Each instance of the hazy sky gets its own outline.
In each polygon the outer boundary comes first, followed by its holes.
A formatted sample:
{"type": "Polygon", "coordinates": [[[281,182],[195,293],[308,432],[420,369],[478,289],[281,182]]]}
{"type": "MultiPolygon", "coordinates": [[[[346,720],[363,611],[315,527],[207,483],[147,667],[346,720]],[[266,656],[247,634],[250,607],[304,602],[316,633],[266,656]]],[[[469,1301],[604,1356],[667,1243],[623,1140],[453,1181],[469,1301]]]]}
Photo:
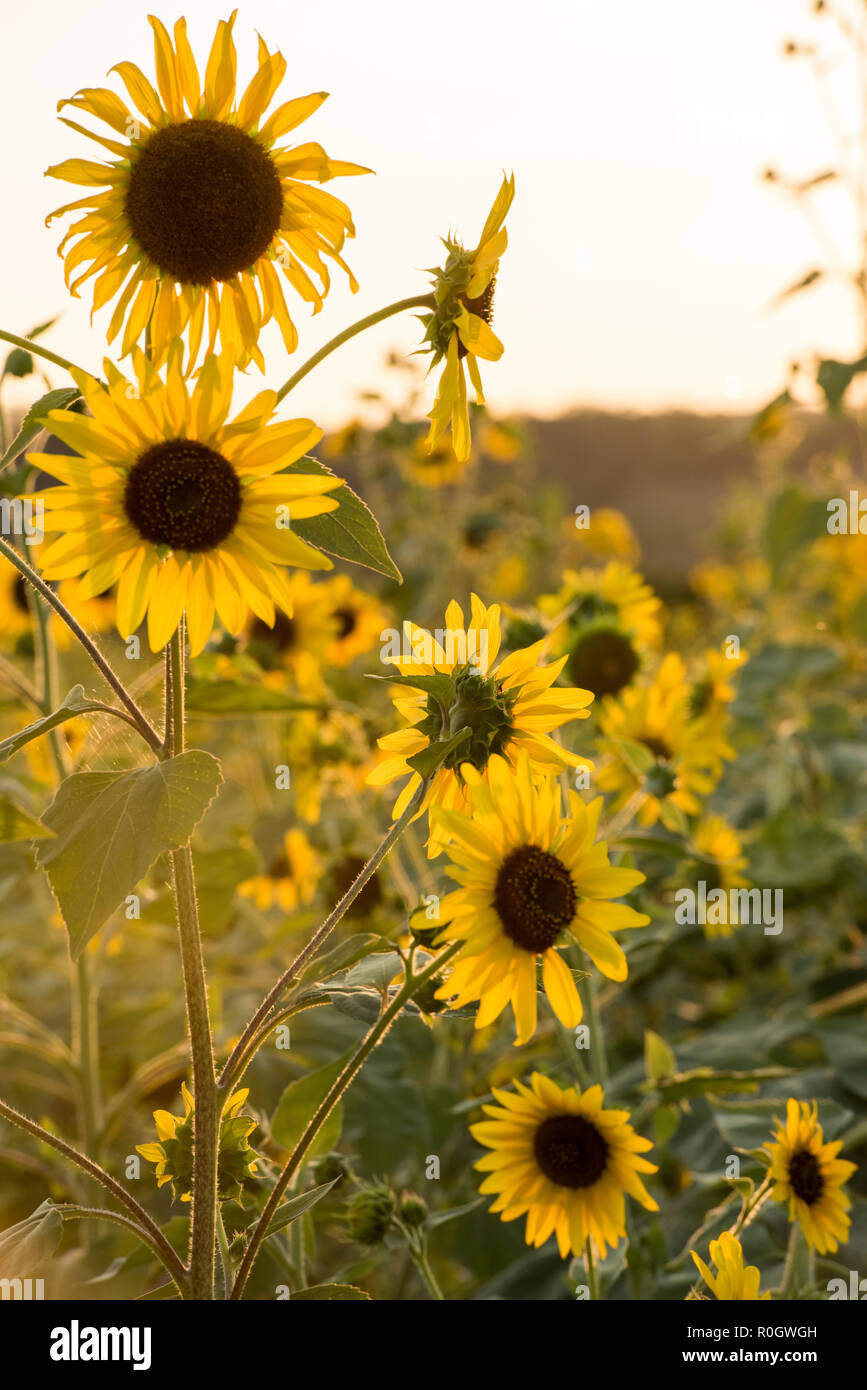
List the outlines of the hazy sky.
{"type": "MultiPolygon", "coordinates": [[[[328,185],[351,204],[359,233],[346,252],[362,286],[352,297],[337,271],[325,310],[314,319],[297,303],[301,348],[289,362],[277,335],[266,340],[267,383],[277,385],[308,355],[347,323],[426,284],[421,270],[439,258],[438,236],[455,227],[472,246],[505,169],[515,170],[517,189],[497,294],[495,327],[506,345],[505,357],[484,373],[494,409],[552,413],[576,403],[616,407],[730,409],[760,405],[778,389],[789,358],[815,349],[841,356],[861,351],[860,328],[846,291],[832,289],[769,312],[772,296],[815,264],[815,239],[798,211],[760,180],[768,163],[805,177],[828,165],[830,144],[808,68],[780,57],[784,38],[823,31],[806,0],[519,0],[330,0],[329,5],[271,0],[241,0],[236,28],[241,82],[253,74],[256,29],[289,60],[281,98],[325,88],[332,97],[301,130],[299,139],[318,139],[332,155],[372,166],[378,175],[328,185]]],[[[107,310],[89,326],[89,301],[68,298],[56,252],[61,223],[44,228],[45,213],[81,193],[41,175],[46,165],[74,155],[97,158],[96,148],[56,121],[55,102],[82,87],[119,84],[104,74],[115,62],[131,58],[153,77],[149,5],[111,0],[3,0],[0,28],[4,206],[0,227],[0,324],[20,333],[57,312],[63,316],[45,343],[96,370],[103,356],[107,310]]],[[[356,390],[377,386],[385,350],[413,351],[417,324],[408,315],[341,351],[292,397],[297,409],[333,426],[353,411],[356,390]]],[[[207,52],[215,23],[230,7],[190,0],[185,8],[197,57],[207,52]]],[[[842,202],[825,193],[824,208],[842,245],[851,234],[842,202]]],[[[850,94],[845,72],[835,88],[845,124],[850,94]]],[[[180,11],[157,9],[169,27],[180,11]]]]}

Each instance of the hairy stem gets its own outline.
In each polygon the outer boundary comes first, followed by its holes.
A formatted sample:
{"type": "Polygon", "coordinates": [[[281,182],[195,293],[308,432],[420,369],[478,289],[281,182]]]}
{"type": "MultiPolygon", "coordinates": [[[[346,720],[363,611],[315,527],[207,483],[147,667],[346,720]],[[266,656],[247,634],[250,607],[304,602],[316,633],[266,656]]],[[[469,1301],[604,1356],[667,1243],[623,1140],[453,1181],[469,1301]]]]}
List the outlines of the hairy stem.
{"type": "Polygon", "coordinates": [[[50,587],[7,541],[0,537],[0,552],[29,582],[61,618],[73,633],[105,679],[115,692],[129,713],[137,730],[155,752],[161,749],[160,736],[92,640],[50,587]]]}
{"type": "Polygon", "coordinates": [[[277,402],[282,401],[297,384],[324,359],[338,348],[358,334],[395,315],[416,307],[435,309],[435,300],[432,294],[421,296],[411,296],[393,303],[361,319],[334,337],[315,353],[290,376],[277,393],[277,402]]]}
{"type": "Polygon", "coordinates": [[[408,1000],[456,954],[462,943],[455,942],[435,957],[418,975],[408,974],[404,984],[388,1007],[366,1035],[335,1081],[311,1118],[280,1175],[254,1229],[237,1274],[231,1296],[234,1301],[241,1299],[250,1272],[287,1187],[298,1170],[315,1138],[339,1101],[372,1052],[388,1031],[408,1000]]]}
{"type": "Polygon", "coordinates": [[[220,1076],[220,1085],[223,1090],[231,1089],[241,1066],[250,1060],[250,1044],[288,987],[311,957],[315,954],[385,858],[391,848],[417,813],[427,788],[427,781],[423,781],[412,800],[398,820],[394,821],[378,847],[331,913],[316,931],[311,939],[265,997],[244,1029],[220,1076]]]}

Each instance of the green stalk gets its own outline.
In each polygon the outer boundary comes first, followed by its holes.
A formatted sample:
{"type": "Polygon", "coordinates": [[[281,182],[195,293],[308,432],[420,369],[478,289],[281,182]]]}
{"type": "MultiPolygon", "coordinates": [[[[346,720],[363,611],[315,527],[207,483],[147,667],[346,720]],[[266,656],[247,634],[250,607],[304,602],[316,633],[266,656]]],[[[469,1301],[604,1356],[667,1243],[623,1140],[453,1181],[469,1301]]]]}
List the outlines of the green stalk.
{"type": "Polygon", "coordinates": [[[459,949],[462,943],[456,941],[439,954],[417,975],[408,974],[404,984],[392,1002],[365,1036],[358,1048],[335,1080],[305,1128],[277,1181],[254,1229],[237,1274],[231,1296],[236,1301],[241,1299],[250,1272],[286,1189],[299,1168],[318,1133],[370,1055],[388,1031],[394,1021],[419,987],[440,971],[459,949]]]}
{"type": "MultiPolygon", "coordinates": [[[[220,1114],[209,1008],[191,848],[189,844],[170,854],[178,923],[180,949],[192,1062],[194,1106],[193,1117],[193,1189],[190,1270],[190,1293],[193,1300],[210,1301],[214,1299],[215,1251],[217,1236],[217,1187],[220,1114]]],[[[183,624],[179,625],[171,640],[169,664],[172,718],[171,747],[174,757],[184,750],[184,710],[185,660],[183,624]]]]}
{"type": "Polygon", "coordinates": [[[592,1069],[595,1079],[604,1089],[608,1080],[608,1069],[603,1027],[598,1002],[595,978],[591,973],[586,982],[587,1012],[591,1038],[591,1053],[592,1069]]]}
{"type": "Polygon", "coordinates": [[[599,1279],[592,1248],[591,1238],[587,1236],[584,1255],[585,1266],[587,1275],[591,1301],[599,1301],[600,1295],[599,1279]]]}
{"type": "Polygon", "coordinates": [[[5,330],[0,329],[0,340],[4,340],[19,348],[53,363],[69,371],[82,371],[75,364],[68,359],[45,348],[30,339],[17,336],[5,330]]]}
{"type": "MultiPolygon", "coordinates": [[[[242,1066],[246,1066],[252,1058],[251,1043],[259,1032],[271,1011],[311,957],[316,953],[384,859],[393,845],[416,815],[426,793],[428,783],[426,778],[399,819],[393,822],[386,835],[342,898],[289,967],[281,976],[263,1000],[244,1029],[220,1076],[220,1086],[227,1093],[236,1082],[242,1066]]],[[[263,1041],[267,1031],[262,1033],[263,1041]]]]}
{"type": "Polygon", "coordinates": [[[304,377],[331,353],[358,334],[390,317],[415,307],[423,307],[433,310],[436,306],[434,296],[429,294],[424,296],[411,296],[393,303],[369,315],[353,324],[331,339],[290,376],[277,393],[277,402],[282,401],[304,377]]]}

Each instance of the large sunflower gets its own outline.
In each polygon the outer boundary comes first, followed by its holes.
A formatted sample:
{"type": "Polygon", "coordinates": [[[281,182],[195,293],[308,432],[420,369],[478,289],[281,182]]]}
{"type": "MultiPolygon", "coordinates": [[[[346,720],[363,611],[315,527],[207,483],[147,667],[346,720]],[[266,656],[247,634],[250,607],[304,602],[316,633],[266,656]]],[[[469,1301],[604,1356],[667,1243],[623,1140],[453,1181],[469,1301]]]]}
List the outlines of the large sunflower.
{"type": "Polygon", "coordinates": [[[223,350],[243,367],[251,359],[263,365],[257,341],[261,327],[275,318],[289,353],[297,346],[297,333],[286,305],[278,266],[296,292],[318,312],[330,285],[325,256],[345,269],[354,292],[358,286],[340,254],[346,237],[355,235],[350,210],[333,195],[309,186],[338,176],[370,172],[358,165],[331,160],[317,143],[277,148],[277,142],[319,108],[327,92],[295,97],[264,117],[285,73],[286,60],[259,40],[259,68],[242,96],[237,99],[233,15],[218,24],[202,84],[182,18],[174,26],[174,45],[161,21],[153,17],[157,90],[131,61],[115,65],[129,95],[131,108],[110,89],[86,88],[59,106],[74,106],[106,123],[120,139],[99,135],[64,117],[63,122],[102,145],[113,158],[103,163],[74,157],[48,169],[49,175],[88,188],[88,195],[50,214],[84,211],[60,243],[70,290],[95,274],[94,310],[119,294],[109,326],[109,342],[123,329],[122,356],[128,352],[149,326],[151,350],[158,366],[165,360],[171,343],[188,327],[191,363],[196,360],[208,319],[208,353],[213,352],[218,331],[223,350]]]}
{"type": "Polygon", "coordinates": [[[502,757],[491,757],[485,779],[470,765],[462,769],[472,806],[472,817],[435,808],[431,818],[446,830],[451,841],[446,850],[453,864],[446,872],[461,885],[442,900],[439,910],[447,924],[436,942],[464,942],[438,998],[452,999],[457,1007],[479,999],[476,1028],[488,1026],[511,1003],[516,1025],[516,1045],[524,1045],[535,1032],[537,1017],[537,964],[541,961],[542,984],[555,1013],[565,1028],[574,1028],[582,1019],[582,1005],[571,974],[556,947],[577,941],[605,976],[620,981],[627,977],[627,961],[612,932],[648,924],[650,918],[614,901],[645,880],[640,871],[610,866],[606,844],[595,840],[602,798],[587,805],[573,792],[569,793],[569,818],[562,818],[559,782],[551,777],[533,778],[527,753],[520,753],[514,773],[502,757]]]}
{"type": "MultiPolygon", "coordinates": [[[[544,771],[589,767],[587,760],[560,747],[549,734],[573,719],[586,718],[593,695],[587,690],[553,687],[566,659],[540,666],[545,640],[513,652],[496,665],[501,639],[499,605],[488,607],[473,593],[469,626],[465,627],[463,609],[453,600],[445,612],[445,628],[436,635],[409,622],[404,624],[404,641],[397,655],[384,650],[383,659],[395,665],[405,683],[393,697],[396,708],[412,726],[378,739],[379,747],[389,754],[368,776],[369,785],[382,786],[405,774],[410,777],[395,803],[393,818],[399,818],[420,785],[421,776],[407,761],[444,735],[470,727],[471,737],[452,751],[435,773],[426,794],[424,808],[435,803],[454,810],[470,809],[462,767],[467,762],[483,773],[492,754],[501,754],[513,765],[520,750],[527,751],[533,769],[544,771]],[[453,691],[451,707],[446,709],[435,694],[423,688],[436,673],[451,676],[453,691]],[[416,677],[420,679],[418,690],[407,689],[416,677]]],[[[446,841],[445,830],[432,824],[428,857],[436,857],[446,841]]]]}
{"type": "Polygon", "coordinates": [[[709,1252],[711,1261],[716,1265],[717,1272],[714,1276],[705,1262],[691,1250],[691,1256],[709,1289],[718,1301],[763,1301],[771,1299],[770,1292],[759,1293],[760,1272],[757,1266],[744,1266],[742,1245],[733,1234],[726,1230],[717,1240],[710,1241],[709,1252]]]}
{"type": "Polygon", "coordinates": [[[456,460],[464,463],[470,455],[470,431],[464,362],[467,368],[479,404],[485,401],[477,359],[499,360],[504,347],[492,330],[494,292],[499,261],[507,245],[507,233],[503,224],[514,197],[514,175],[504,180],[486,221],[478,244],[471,252],[451,237],[443,239],[448,255],[444,268],[432,272],[436,307],[432,314],[419,316],[425,327],[425,340],[433,355],[430,369],[445,361],[432,411],[428,445],[432,450],[449,427],[456,460]]]}
{"type": "Polygon", "coordinates": [[[841,1187],[857,1169],[857,1164],[837,1158],[843,1142],[824,1143],[823,1130],[817,1119],[817,1106],[791,1098],[787,1102],[785,1126],[778,1120],[774,1142],[767,1146],[773,1160],[768,1173],[775,1185],[770,1193],[773,1200],[788,1203],[790,1221],[797,1220],[809,1246],[820,1254],[835,1253],[839,1243],[847,1243],[850,1224],[848,1211],[852,1203],[841,1187]]]}
{"type": "Polygon", "coordinates": [[[480,1186],[481,1192],[497,1194],[490,1209],[507,1221],[526,1215],[526,1243],[538,1248],[555,1234],[561,1257],[583,1254],[589,1237],[601,1257],[625,1235],[625,1193],[633,1196],[647,1211],[659,1210],[639,1175],[657,1171],[656,1166],[641,1156],[652,1144],[631,1129],[628,1110],[603,1110],[603,1089],[595,1084],[582,1094],[576,1089],[563,1090],[548,1078],[534,1072],[529,1087],[516,1080],[516,1093],[492,1089],[497,1104],[482,1107],[489,1118],[469,1127],[478,1142],[491,1150],[476,1163],[476,1168],[488,1174],[480,1186]]]}
{"type": "Polygon", "coordinates": [[[643,826],[653,825],[661,818],[667,825],[675,814],[696,815],[701,811],[702,799],[712,792],[722,772],[722,758],[733,754],[720,737],[720,726],[691,715],[689,686],[683,661],[677,653],[668,653],[651,683],[643,686],[632,685],[602,703],[599,715],[600,747],[611,759],[600,766],[595,783],[601,791],[616,793],[613,810],[618,811],[642,785],[647,794],[636,819],[643,826]]]}
{"type": "Polygon", "coordinates": [[[324,494],[340,484],[333,476],[279,472],[301,456],[322,434],[310,419],[268,423],[277,399],[273,391],[263,391],[231,422],[227,420],[232,397],[233,365],[224,358],[209,357],[189,392],[181,368],[182,347],[178,342],[170,355],[165,383],[139,349],[132,356],[138,384],[132,385],[106,360],[107,387],[82,373],[74,374],[93,418],[64,410],[52,410],[41,423],[82,457],[31,453],[28,459],[61,483],[36,495],[45,505],[45,533],[58,535],[39,554],[44,577],[51,581],[85,575],[77,594],[82,601],[117,583],[117,624],[122,637],[134,632],[147,614],[150,645],[156,652],[170,639],[186,609],[193,656],[208,642],[216,611],[228,631],[239,634],[251,609],[263,622],[274,623],[275,603],[292,611],[284,564],[326,570],[332,562],[293,533],[290,521],[336,509],[338,504],[324,494]]]}

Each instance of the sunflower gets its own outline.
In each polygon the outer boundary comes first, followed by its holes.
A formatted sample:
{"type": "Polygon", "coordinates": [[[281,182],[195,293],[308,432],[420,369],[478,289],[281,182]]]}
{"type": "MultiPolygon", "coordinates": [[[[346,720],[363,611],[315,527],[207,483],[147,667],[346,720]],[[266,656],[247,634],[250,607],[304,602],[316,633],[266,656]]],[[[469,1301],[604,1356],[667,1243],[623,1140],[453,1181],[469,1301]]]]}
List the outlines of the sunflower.
{"type": "Polygon", "coordinates": [[[774,1142],[767,1146],[772,1159],[769,1175],[775,1184],[771,1191],[772,1200],[789,1203],[789,1220],[798,1222],[808,1245],[820,1254],[835,1253],[839,1243],[846,1244],[851,1220],[847,1213],[852,1203],[841,1187],[857,1169],[856,1164],[837,1158],[843,1142],[824,1143],[822,1128],[817,1121],[817,1105],[788,1098],[785,1125],[777,1119],[774,1142]]]}
{"type": "Polygon", "coordinates": [[[586,528],[576,525],[576,518],[570,514],[565,517],[563,523],[563,536],[572,550],[576,545],[589,556],[596,560],[617,559],[634,566],[640,558],[641,548],[637,537],[627,517],[615,508],[592,508],[586,528]]]}
{"type": "MultiPolygon", "coordinates": [[[[741,840],[734,828],[720,815],[706,815],[699,821],[691,835],[693,851],[709,890],[720,888],[727,893],[733,889],[749,887],[749,880],[741,873],[747,864],[747,858],[742,852],[741,840]]],[[[704,922],[704,933],[709,938],[732,935],[733,923],[726,921],[717,923],[704,922]]]]}
{"type": "MultiPolygon", "coordinates": [[[[153,1113],[160,1142],[137,1145],[137,1152],[156,1165],[155,1177],[159,1188],[171,1182],[175,1197],[185,1202],[192,1201],[193,1169],[193,1126],[194,1098],[185,1084],[181,1083],[185,1114],[181,1118],[163,1109],[153,1113]]],[[[242,1089],[230,1096],[223,1109],[219,1134],[218,1191],[220,1200],[239,1199],[247,1180],[257,1174],[257,1154],[249,1145],[249,1136],[256,1127],[255,1118],[239,1115],[249,1094],[249,1089],[242,1089]]]]}
{"type": "Polygon", "coordinates": [[[324,586],[314,583],[306,572],[300,571],[287,578],[288,604],[276,610],[272,625],[255,616],[249,621],[247,633],[247,650],[265,671],[265,683],[280,688],[284,685],[283,673],[288,672],[300,693],[313,697],[320,696],[324,689],[321,670],[331,634],[330,603],[324,586]]]}
{"type": "Polygon", "coordinates": [[[582,1005],[571,974],[556,947],[577,941],[604,975],[619,982],[627,977],[627,961],[612,932],[648,924],[650,918],[621,903],[612,902],[645,881],[640,871],[610,866],[605,842],[595,842],[602,798],[586,805],[574,791],[569,793],[569,818],[562,818],[559,782],[551,777],[534,778],[527,753],[520,752],[514,772],[502,757],[491,756],[484,779],[470,764],[461,768],[472,807],[472,816],[435,808],[431,818],[448,833],[449,875],[460,885],[439,904],[446,926],[435,943],[464,942],[449,976],[436,994],[460,1006],[479,999],[476,1028],[488,1026],[511,1004],[516,1024],[516,1045],[524,1045],[535,1032],[537,1017],[537,964],[541,961],[543,986],[552,1008],[564,1027],[572,1029],[582,1020],[582,1005]]]}
{"type": "Polygon", "coordinates": [[[301,906],[312,902],[322,873],[322,865],[319,856],[302,831],[290,828],[285,834],[280,850],[266,872],[241,883],[238,890],[242,896],[252,899],[260,910],[264,911],[276,904],[285,914],[291,914],[301,906]]]}
{"type": "Polygon", "coordinates": [[[277,400],[274,391],[262,391],[232,422],[227,421],[234,384],[231,361],[210,356],[189,392],[181,368],[182,347],[178,342],[170,354],[165,383],[138,348],[132,356],[138,384],[131,384],[106,360],[107,387],[82,373],[74,375],[93,417],[55,409],[41,423],[82,457],[30,453],[29,460],[61,483],[36,495],[45,505],[45,532],[60,534],[40,554],[44,578],[52,581],[85,575],[77,594],[84,601],[117,583],[117,625],[123,638],[135,631],[147,613],[149,642],[154,652],[166,645],[186,609],[192,655],[201,651],[210,636],[216,612],[230,633],[239,634],[251,610],[266,623],[274,622],[275,603],[291,612],[291,596],[282,565],[329,570],[331,561],[292,532],[291,520],[335,510],[338,503],[323,495],[340,485],[333,476],[280,472],[300,457],[322,434],[310,419],[269,422],[277,400]]]}
{"type": "Polygon", "coordinates": [[[668,653],[650,685],[626,687],[618,696],[604,700],[599,713],[600,748],[612,757],[598,769],[596,784],[600,790],[615,793],[614,811],[619,810],[642,785],[647,794],[636,816],[640,825],[649,826],[661,818],[665,824],[676,824],[674,817],[699,814],[702,799],[714,789],[722,770],[721,758],[732,753],[720,740],[717,730],[690,715],[690,689],[682,659],[675,653],[668,653]]]}
{"type": "Polygon", "coordinates": [[[448,255],[444,268],[433,271],[435,311],[420,318],[425,327],[425,342],[432,355],[431,369],[445,361],[432,410],[428,446],[432,451],[449,427],[457,462],[464,463],[470,455],[470,431],[464,361],[479,405],[485,402],[477,358],[498,361],[504,348],[492,330],[493,302],[499,260],[507,246],[507,233],[503,224],[515,194],[514,176],[505,178],[485,223],[478,245],[470,252],[452,238],[443,239],[448,255]]]}
{"type": "Polygon", "coordinates": [[[716,1299],[722,1301],[762,1301],[771,1299],[770,1292],[759,1293],[760,1272],[757,1266],[744,1266],[741,1244],[734,1235],[726,1231],[716,1240],[710,1241],[709,1252],[711,1261],[716,1265],[717,1273],[713,1275],[708,1266],[695,1252],[690,1252],[699,1272],[716,1299]]]}
{"type": "Polygon", "coordinates": [[[659,615],[660,601],[638,573],[627,565],[614,560],[602,569],[566,570],[562,587],[557,593],[540,596],[539,609],[554,625],[552,637],[554,651],[568,653],[567,669],[572,679],[592,690],[596,696],[615,695],[630,683],[640,668],[644,654],[659,645],[661,638],[659,615]]]}
{"type": "Polygon", "coordinates": [[[243,367],[252,359],[263,366],[257,342],[262,326],[275,318],[289,353],[299,341],[285,301],[278,266],[293,289],[318,312],[331,282],[323,255],[346,271],[353,293],[358,285],[339,253],[354,229],[349,208],[334,196],[309,184],[370,171],[357,165],[330,159],[318,143],[278,148],[277,142],[316,111],[328,93],[294,97],[264,117],[285,73],[286,60],[259,39],[258,70],[238,101],[236,90],[236,55],[232,32],[236,12],[217,25],[202,84],[182,18],[174,25],[174,45],[162,23],[153,16],[157,90],[135,64],[125,61],[115,66],[132,105],[107,88],[86,88],[58,107],[72,106],[105,123],[120,139],[98,134],[62,116],[63,123],[100,144],[112,158],[101,163],[74,157],[46,170],[50,176],[88,188],[86,196],[55,211],[48,218],[83,210],[60,244],[70,291],[95,274],[94,311],[119,294],[107,333],[110,342],[123,330],[121,354],[125,356],[148,328],[156,365],[164,363],[171,343],[189,328],[190,363],[197,358],[208,316],[208,355],[214,351],[218,330],[223,351],[243,367]]]}
{"type": "Polygon", "coordinates": [[[357,657],[368,652],[380,641],[386,622],[386,614],[376,600],[354,585],[349,576],[340,574],[324,582],[321,586],[325,591],[329,607],[328,619],[329,635],[326,656],[328,664],[341,668],[348,666],[357,657]]]}
{"type": "Polygon", "coordinates": [[[460,481],[467,473],[470,461],[470,454],[460,460],[449,439],[441,438],[431,447],[421,434],[413,442],[409,450],[403,457],[403,471],[409,480],[424,488],[441,488],[460,481]]]}
{"type": "Polygon", "coordinates": [[[27,582],[17,569],[6,559],[0,555],[0,630],[5,644],[31,632],[32,626],[32,615],[27,590],[27,582]]]}
{"type": "MultiPolygon", "coordinates": [[[[396,708],[411,726],[378,739],[379,747],[389,754],[369,775],[368,784],[379,787],[411,773],[394,806],[393,815],[396,820],[406,808],[423,779],[408,760],[447,734],[470,728],[471,736],[448,754],[427,789],[422,809],[437,804],[453,810],[470,809],[462,767],[468,763],[483,773],[492,754],[502,754],[512,765],[521,749],[527,751],[533,770],[545,771],[590,767],[585,758],[565,750],[550,737],[551,731],[574,719],[586,718],[593,695],[587,690],[553,687],[566,659],[540,666],[545,640],[512,652],[495,666],[501,642],[500,605],[487,606],[473,593],[469,628],[465,628],[463,611],[454,600],[446,609],[444,630],[435,635],[407,621],[404,625],[404,641],[398,653],[383,647],[382,659],[392,663],[399,671],[403,683],[393,699],[396,708]],[[450,703],[447,708],[438,694],[424,688],[436,674],[449,677],[450,703]]],[[[432,824],[428,852],[434,858],[445,844],[444,830],[432,824]]]]}
{"type": "Polygon", "coordinates": [[[561,1257],[584,1254],[588,1237],[601,1257],[625,1235],[625,1193],[635,1198],[647,1211],[659,1210],[639,1175],[658,1171],[642,1154],[651,1148],[651,1142],[633,1132],[627,1110],[603,1110],[603,1089],[597,1084],[582,1093],[575,1088],[563,1089],[539,1073],[532,1074],[529,1087],[515,1080],[516,1093],[493,1088],[496,1104],[482,1107],[490,1118],[469,1127],[474,1139],[491,1150],[474,1166],[486,1174],[479,1191],[497,1194],[491,1208],[505,1222],[527,1214],[526,1243],[540,1248],[554,1233],[561,1257]]]}

